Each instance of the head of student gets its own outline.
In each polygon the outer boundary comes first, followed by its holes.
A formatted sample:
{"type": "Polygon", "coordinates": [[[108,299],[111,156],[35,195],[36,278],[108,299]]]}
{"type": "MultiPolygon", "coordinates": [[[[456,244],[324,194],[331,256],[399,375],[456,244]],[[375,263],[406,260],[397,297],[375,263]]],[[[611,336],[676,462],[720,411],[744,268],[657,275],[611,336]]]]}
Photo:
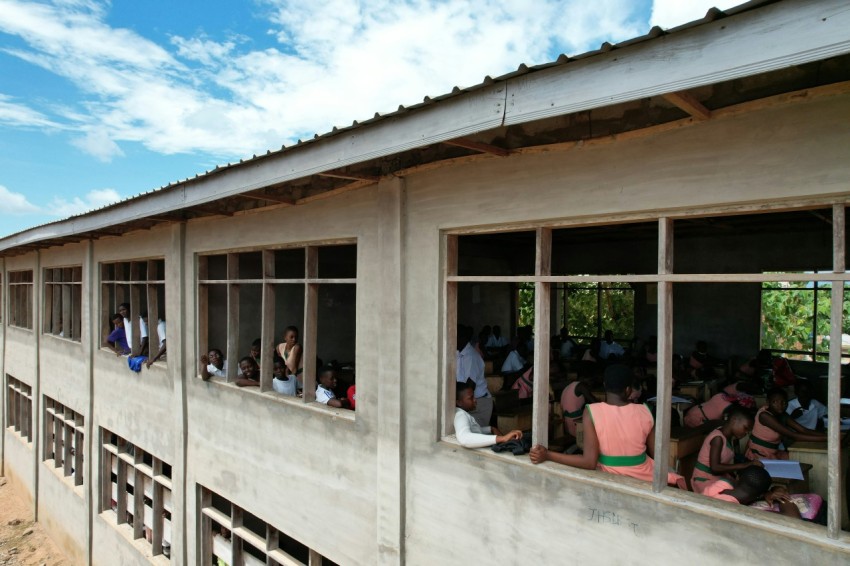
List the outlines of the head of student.
{"type": "Polygon", "coordinates": [[[808,407],[813,397],[811,387],[807,380],[798,378],[794,386],[795,393],[802,407],[808,407]]]}
{"type": "Polygon", "coordinates": [[[754,415],[751,411],[737,404],[733,403],[724,414],[724,421],[730,426],[733,437],[737,439],[741,439],[750,433],[754,425],[754,415]]]}
{"type": "Polygon", "coordinates": [[[222,369],[224,361],[224,357],[220,349],[210,349],[208,355],[209,363],[219,369],[222,369]]]}
{"type": "Polygon", "coordinates": [[[298,331],[297,327],[293,326],[287,326],[284,331],[283,339],[285,343],[289,346],[293,346],[297,343],[298,337],[298,331]]]}
{"type": "Polygon", "coordinates": [[[261,353],[261,339],[258,338],[254,340],[250,348],[250,357],[256,359],[260,357],[261,353]]]}
{"type": "Polygon", "coordinates": [[[282,358],[276,357],[273,363],[273,374],[275,378],[282,379],[286,378],[286,368],[285,363],[282,358]]]}
{"type": "Polygon", "coordinates": [[[319,384],[326,389],[332,389],[336,387],[337,383],[335,368],[330,365],[326,365],[319,369],[318,376],[317,376],[319,384]]]}
{"type": "Polygon", "coordinates": [[[140,317],[147,325],[148,319],[148,312],[149,311],[145,310],[140,313],[140,317]]]}
{"type": "Polygon", "coordinates": [[[476,408],[476,402],[474,394],[475,384],[471,379],[467,379],[464,383],[460,381],[456,382],[456,407],[457,407],[467,412],[473,412],[476,408]]]}
{"type": "Polygon", "coordinates": [[[748,505],[762,497],[770,488],[772,481],[770,474],[762,467],[758,466],[749,466],[738,472],[738,481],[737,490],[740,495],[738,498],[741,504],[748,505]]]}
{"type": "Polygon", "coordinates": [[[622,398],[627,398],[631,395],[634,378],[632,369],[623,364],[612,364],[605,369],[603,377],[606,392],[614,394],[622,398]]]}
{"type": "Polygon", "coordinates": [[[124,322],[124,318],[118,313],[116,313],[111,316],[110,321],[111,321],[115,328],[122,327],[123,327],[124,322]]]}
{"type": "Polygon", "coordinates": [[[788,405],[788,396],[785,390],[780,388],[774,388],[769,391],[766,396],[767,405],[772,413],[776,414],[780,414],[784,413],[788,405]]]}
{"type": "Polygon", "coordinates": [[[242,372],[242,377],[249,379],[258,380],[259,369],[255,360],[251,356],[246,356],[241,359],[239,363],[239,367],[242,372]]]}
{"type": "Polygon", "coordinates": [[[604,337],[605,342],[609,344],[612,344],[614,340],[613,330],[606,330],[604,337]]]}
{"type": "Polygon", "coordinates": [[[129,319],[130,313],[130,307],[129,303],[121,303],[118,307],[118,314],[120,314],[123,318],[128,319],[129,319]]]}
{"type": "Polygon", "coordinates": [[[498,338],[501,336],[501,329],[499,325],[494,325],[492,328],[492,335],[498,338]]]}

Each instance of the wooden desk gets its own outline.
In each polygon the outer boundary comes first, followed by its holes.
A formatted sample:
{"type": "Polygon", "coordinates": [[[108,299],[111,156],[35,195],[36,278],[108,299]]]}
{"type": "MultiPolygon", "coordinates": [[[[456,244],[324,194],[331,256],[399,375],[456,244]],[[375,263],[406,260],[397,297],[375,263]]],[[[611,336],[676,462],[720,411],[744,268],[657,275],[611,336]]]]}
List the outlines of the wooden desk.
{"type": "Polygon", "coordinates": [[[500,413],[497,418],[497,426],[501,432],[507,432],[513,430],[520,430],[524,431],[532,429],[533,420],[532,409],[532,405],[525,405],[504,413],[500,413]]]}
{"type": "MultiPolygon", "coordinates": [[[[811,492],[816,493],[822,497],[830,506],[836,503],[827,500],[828,486],[828,459],[826,443],[812,442],[795,442],[788,449],[789,459],[812,465],[809,477],[809,481],[811,492]]],[[[841,461],[841,470],[842,489],[839,503],[842,507],[842,529],[850,531],[850,517],[847,506],[847,485],[845,485],[846,472],[848,468],[848,462],[850,458],[850,451],[842,450],[841,461]]]]}

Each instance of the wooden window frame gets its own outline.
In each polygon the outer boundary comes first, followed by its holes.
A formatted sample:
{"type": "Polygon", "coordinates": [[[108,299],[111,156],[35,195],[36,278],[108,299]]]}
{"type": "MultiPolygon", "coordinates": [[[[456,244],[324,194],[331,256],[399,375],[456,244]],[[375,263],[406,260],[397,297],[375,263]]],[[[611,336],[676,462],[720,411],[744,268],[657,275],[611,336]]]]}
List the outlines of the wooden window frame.
{"type": "Polygon", "coordinates": [[[32,401],[32,387],[7,374],[6,379],[6,399],[7,405],[6,412],[7,416],[6,423],[6,428],[14,432],[16,436],[28,445],[32,444],[33,434],[32,401]]]}
{"type": "Polygon", "coordinates": [[[62,267],[43,268],[43,284],[42,333],[77,342],[81,342],[82,288],[82,265],[62,267]]]}
{"type": "MultiPolygon", "coordinates": [[[[532,442],[548,446],[549,387],[548,338],[550,334],[550,296],[552,284],[578,282],[594,283],[621,282],[657,284],[658,347],[657,352],[658,394],[656,419],[655,460],[660,463],[669,461],[672,384],[673,324],[673,285],[680,283],[761,283],[767,281],[832,282],[831,344],[841,343],[845,283],[850,280],[845,261],[845,212],[850,200],[833,198],[780,203],[714,207],[679,211],[674,215],[647,213],[601,216],[597,220],[578,219],[544,224],[531,222],[500,227],[494,226],[481,229],[445,230],[441,233],[442,293],[442,376],[443,402],[440,421],[440,436],[445,438],[453,434],[454,395],[458,284],[470,282],[483,283],[535,283],[535,336],[538,341],[545,337],[545,347],[534,349],[535,379],[532,423],[532,442]],[[817,207],[832,207],[833,271],[812,273],[675,273],[673,263],[674,220],[734,214],[786,212],[811,209],[817,207]],[[627,275],[551,276],[551,231],[557,228],[626,223],[655,220],[658,224],[658,268],[655,274],[627,275]],[[535,276],[458,276],[458,238],[467,235],[536,230],[535,276]]],[[[828,502],[841,502],[840,427],[830,427],[828,434],[828,502]]],[[[828,389],[828,414],[840,415],[841,348],[831,348],[829,354],[828,389]]],[[[840,535],[842,503],[828,506],[827,538],[837,539],[840,535]]],[[[667,488],[667,465],[655,466],[652,491],[659,494],[667,488]]],[[[611,476],[602,479],[616,484],[618,478],[611,476]]]]}
{"type": "Polygon", "coordinates": [[[229,551],[229,556],[216,556],[232,566],[257,566],[264,563],[254,557],[246,561],[243,550],[245,543],[266,555],[266,566],[322,566],[324,560],[321,554],[286,534],[261,518],[257,517],[264,525],[266,533],[263,537],[243,526],[243,517],[246,510],[229,501],[231,512],[229,516],[212,505],[213,494],[226,500],[198,483],[200,530],[200,563],[209,563],[217,547],[221,547],[225,552],[229,551]],[[279,547],[279,539],[281,534],[303,545],[309,552],[308,562],[302,562],[279,547]],[[229,531],[231,538],[229,542],[213,535],[212,528],[213,521],[229,531]]]}
{"type": "MultiPolygon", "coordinates": [[[[101,331],[100,344],[105,344],[106,337],[112,330],[111,315],[117,313],[118,305],[129,302],[131,318],[133,344],[128,344],[133,354],[139,353],[141,343],[140,319],[141,313],[141,295],[145,295],[148,315],[148,359],[154,359],[159,353],[158,321],[165,312],[164,305],[159,305],[159,292],[161,288],[164,301],[166,292],[164,258],[156,258],[129,260],[113,262],[104,262],[100,264],[101,292],[101,331]],[[120,271],[128,277],[124,279],[118,277],[119,266],[128,266],[120,271]],[[159,273],[159,265],[163,262],[162,273],[159,273]],[[144,263],[145,269],[143,278],[141,268],[144,263]],[[110,296],[114,299],[110,305],[110,296]]],[[[160,362],[167,363],[163,358],[160,362]]]]}
{"type": "Polygon", "coordinates": [[[169,464],[150,453],[101,427],[100,432],[101,455],[100,494],[100,511],[110,516],[109,523],[123,530],[134,540],[142,539],[146,541],[145,527],[151,530],[151,555],[170,558],[171,540],[165,539],[166,525],[170,531],[173,523],[164,516],[166,512],[173,517],[172,488],[172,478],[164,472],[171,469],[169,464]],[[145,463],[145,455],[150,456],[151,464],[145,463]],[[145,499],[150,499],[151,505],[145,504],[145,499]],[[116,480],[111,480],[114,472],[116,480]],[[132,516],[132,524],[127,517],[132,516]],[[110,442],[114,436],[116,442],[110,442]],[[140,484],[143,489],[136,489],[140,484]],[[148,509],[150,518],[148,523],[148,509]]]}
{"type": "MultiPolygon", "coordinates": [[[[227,374],[223,381],[229,383],[237,381],[238,361],[241,357],[238,351],[239,319],[239,286],[246,284],[262,284],[262,301],[261,340],[265,352],[270,351],[269,345],[278,343],[274,334],[275,324],[275,284],[303,284],[305,295],[303,325],[301,329],[303,396],[299,399],[277,394],[273,389],[273,356],[261,355],[260,378],[260,392],[281,400],[296,400],[302,404],[314,402],[316,387],[316,356],[318,336],[318,301],[320,285],[357,285],[358,277],[348,278],[319,278],[319,248],[334,246],[354,246],[359,253],[357,238],[342,239],[282,246],[219,251],[209,251],[197,254],[198,318],[198,351],[206,354],[209,350],[208,333],[209,287],[218,285],[226,287],[227,305],[227,341],[225,355],[227,362],[227,374]],[[280,250],[294,250],[305,249],[305,261],[304,278],[276,278],[274,252],[280,250]],[[239,253],[262,253],[262,277],[258,279],[240,279],[238,268],[239,253]],[[218,255],[227,255],[227,277],[223,279],[209,279],[208,257],[218,255]]],[[[354,417],[355,411],[345,410],[339,414],[354,417]]],[[[211,377],[212,381],[222,381],[222,378],[211,377]]]]}
{"type": "Polygon", "coordinates": [[[84,443],[84,417],[71,409],[46,395],[43,395],[43,454],[42,459],[45,463],[52,464],[53,469],[60,470],[63,477],[70,478],[75,487],[84,485],[84,471],[83,464],[85,448],[84,443]]]}
{"type": "Polygon", "coordinates": [[[20,329],[33,330],[33,314],[34,274],[33,269],[8,271],[8,296],[7,315],[8,325],[20,329]]]}

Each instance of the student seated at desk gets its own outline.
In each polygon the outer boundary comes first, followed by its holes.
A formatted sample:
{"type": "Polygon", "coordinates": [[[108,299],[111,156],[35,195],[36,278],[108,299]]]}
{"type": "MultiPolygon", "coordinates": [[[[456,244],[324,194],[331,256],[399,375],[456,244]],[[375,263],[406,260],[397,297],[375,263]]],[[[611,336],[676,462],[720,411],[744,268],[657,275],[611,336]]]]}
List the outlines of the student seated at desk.
{"type": "Polygon", "coordinates": [[[474,394],[475,384],[471,379],[464,382],[456,382],[456,407],[454,421],[455,434],[459,443],[466,448],[478,448],[490,446],[503,442],[522,439],[522,432],[518,430],[511,431],[504,435],[495,427],[487,426],[480,426],[471,414],[476,409],[476,400],[474,394]]]}
{"type": "Polygon", "coordinates": [[[823,419],[827,414],[827,407],[812,397],[811,387],[807,381],[798,380],[793,387],[797,398],[790,400],[786,411],[797,423],[806,428],[812,430],[824,430],[823,419]]]}
{"type": "Polygon", "coordinates": [[[570,444],[575,442],[577,429],[576,425],[577,421],[581,418],[586,405],[599,402],[592,392],[593,383],[592,368],[589,372],[587,366],[579,366],[580,373],[577,380],[572,382],[566,387],[562,393],[560,402],[563,412],[565,434],[567,435],[570,444]]]}
{"type": "Polygon", "coordinates": [[[577,348],[577,344],[569,334],[564,326],[560,331],[559,357],[562,359],[569,359],[575,356],[577,348]]]}
{"type": "Polygon", "coordinates": [[[494,325],[485,345],[485,349],[489,355],[496,356],[503,352],[509,345],[508,339],[501,334],[501,329],[499,325],[494,325]]]}
{"type": "MultiPolygon", "coordinates": [[[[633,373],[626,365],[615,364],[606,368],[604,377],[607,401],[586,406],[583,414],[584,434],[584,452],[580,455],[561,454],[549,451],[541,445],[534,446],[530,453],[531,462],[538,464],[549,460],[565,465],[589,470],[594,469],[614,474],[627,476],[646,481],[653,481],[654,462],[653,458],[655,430],[654,420],[647,406],[628,402],[632,391],[633,373]]],[[[669,485],[684,487],[684,477],[671,472],[667,476],[669,485]]]]}
{"type": "Polygon", "coordinates": [[[755,423],[747,446],[746,457],[750,459],[788,459],[788,452],[780,448],[783,437],[800,441],[827,442],[826,434],[807,429],[792,419],[786,412],[788,405],[788,398],[785,390],[777,388],[767,393],[767,405],[759,409],[755,418],[755,423]]]}
{"type": "Polygon", "coordinates": [[[778,506],[778,512],[784,515],[801,519],[801,514],[797,505],[792,501],[792,497],[784,487],[778,486],[771,488],[772,480],[770,474],[761,467],[751,466],[741,471],[737,479],[719,479],[708,483],[704,488],[702,494],[708,497],[736,504],[749,505],[763,497],[770,506],[778,506]]]}
{"type": "Polygon", "coordinates": [[[684,416],[684,425],[693,428],[698,427],[707,422],[721,419],[725,410],[727,410],[731,405],[736,404],[746,408],[754,408],[755,404],[754,400],[750,395],[743,393],[732,395],[724,391],[713,396],[707,401],[694,406],[687,410],[684,416]]]}
{"type": "Polygon", "coordinates": [[[513,346],[502,366],[501,372],[505,379],[505,389],[512,385],[530,366],[526,359],[528,353],[520,339],[516,338],[513,341],[513,346]]]}
{"type": "Polygon", "coordinates": [[[599,359],[604,360],[608,360],[619,359],[625,355],[625,349],[614,340],[613,330],[607,330],[604,336],[604,340],[600,342],[599,351],[599,359]]]}
{"type": "Polygon", "coordinates": [[[735,453],[732,443],[746,436],[753,429],[754,419],[752,412],[734,404],[725,414],[724,424],[707,435],[702,445],[692,474],[691,485],[694,492],[701,493],[709,483],[721,479],[728,480],[732,478],[731,472],[736,472],[751,466],[763,466],[759,461],[748,461],[735,464],[735,453]]]}

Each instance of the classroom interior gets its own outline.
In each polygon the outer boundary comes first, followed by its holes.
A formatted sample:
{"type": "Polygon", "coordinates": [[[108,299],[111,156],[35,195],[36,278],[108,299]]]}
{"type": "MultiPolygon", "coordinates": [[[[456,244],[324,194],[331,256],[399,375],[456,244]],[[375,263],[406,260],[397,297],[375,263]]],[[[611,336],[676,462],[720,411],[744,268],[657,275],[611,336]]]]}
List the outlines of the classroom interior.
{"type": "MultiPolygon", "coordinates": [[[[816,399],[827,406],[832,283],[819,274],[833,273],[833,208],[679,218],[672,221],[672,308],[673,396],[693,402],[672,404],[668,465],[689,479],[704,438],[721,423],[715,420],[694,428],[684,426],[683,413],[742,377],[739,368],[767,348],[772,356],[786,358],[798,380],[809,383],[816,399]],[[711,367],[697,373],[688,363],[698,341],[706,342],[711,367]]],[[[634,367],[643,390],[639,399],[655,411],[657,364],[652,358],[658,349],[659,221],[569,226],[551,229],[549,291],[549,335],[533,337],[533,347],[550,351],[547,437],[549,450],[566,451],[573,442],[565,437],[561,393],[582,371],[594,373],[594,394],[600,400],[605,398],[601,375],[609,361],[581,362],[586,351],[610,329],[627,353],[617,361],[634,367]],[[559,355],[562,332],[577,344],[569,357],[559,355]]],[[[499,326],[508,341],[535,327],[535,281],[539,281],[539,235],[534,229],[457,235],[457,323],[473,327],[474,341],[485,326],[499,326]]],[[[522,399],[517,375],[501,369],[510,346],[498,353],[484,351],[488,387],[496,402],[492,421],[501,431],[534,429],[533,394],[522,399]]],[[[828,502],[827,443],[793,442],[787,444],[791,459],[800,461],[805,480],[790,484],[793,493],[817,493],[828,502]]],[[[841,398],[850,397],[850,343],[850,297],[844,293],[842,313],[841,398]]],[[[757,408],[765,404],[765,394],[774,384],[770,370],[764,370],[756,377],[763,385],[754,395],[757,408]]],[[[849,530],[846,495],[841,497],[843,530],[849,530]]],[[[846,485],[847,451],[842,454],[842,483],[846,485]]],[[[534,354],[526,348],[525,369],[534,364],[534,354]]],[[[850,417],[850,406],[842,405],[841,417],[850,417]]],[[[734,449],[743,455],[747,437],[734,449]]],[[[794,398],[793,387],[788,387],[789,398],[794,398]]],[[[580,424],[577,445],[582,444],[580,424]]]]}

